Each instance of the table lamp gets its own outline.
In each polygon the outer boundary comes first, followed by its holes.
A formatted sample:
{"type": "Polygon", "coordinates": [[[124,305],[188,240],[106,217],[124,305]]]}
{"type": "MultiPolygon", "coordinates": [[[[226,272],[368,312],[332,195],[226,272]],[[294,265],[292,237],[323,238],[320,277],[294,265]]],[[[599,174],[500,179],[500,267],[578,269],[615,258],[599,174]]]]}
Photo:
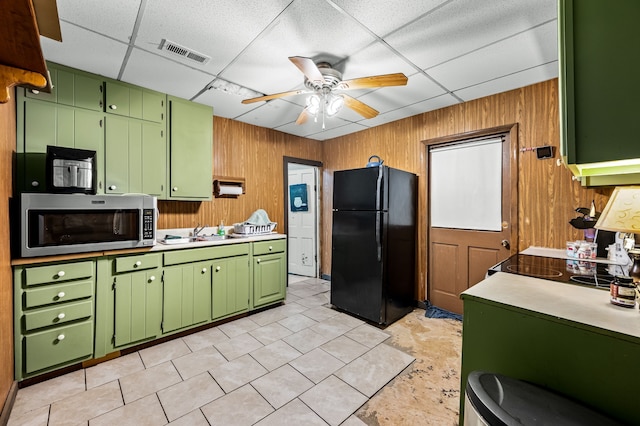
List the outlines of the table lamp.
{"type": "Polygon", "coordinates": [[[595,228],[610,231],[623,233],[622,237],[624,241],[624,249],[627,250],[633,259],[633,264],[628,274],[633,278],[634,282],[640,282],[640,249],[635,248],[635,233],[640,234],[640,186],[621,186],[615,188],[610,198],[596,223],[595,228]]]}

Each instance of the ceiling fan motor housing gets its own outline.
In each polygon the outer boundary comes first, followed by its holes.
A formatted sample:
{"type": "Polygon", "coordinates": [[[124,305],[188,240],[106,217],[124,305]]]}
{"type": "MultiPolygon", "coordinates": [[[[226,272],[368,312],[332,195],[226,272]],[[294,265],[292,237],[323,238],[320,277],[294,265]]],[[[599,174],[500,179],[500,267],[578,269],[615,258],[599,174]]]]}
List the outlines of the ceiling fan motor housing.
{"type": "Polygon", "coordinates": [[[320,82],[316,82],[312,81],[305,77],[304,83],[305,87],[315,91],[321,91],[324,89],[328,89],[329,91],[338,85],[342,80],[342,74],[338,71],[332,68],[330,64],[326,62],[319,62],[316,66],[324,78],[324,83],[320,82]]]}

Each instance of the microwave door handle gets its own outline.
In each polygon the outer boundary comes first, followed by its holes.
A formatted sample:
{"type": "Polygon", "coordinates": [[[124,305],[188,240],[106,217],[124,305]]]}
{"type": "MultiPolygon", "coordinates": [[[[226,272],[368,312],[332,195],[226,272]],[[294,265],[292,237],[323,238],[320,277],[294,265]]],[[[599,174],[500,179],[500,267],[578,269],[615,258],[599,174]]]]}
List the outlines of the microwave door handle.
{"type": "Polygon", "coordinates": [[[120,234],[122,218],[120,212],[116,211],[114,214],[113,221],[113,233],[114,235],[118,235],[120,234]]]}

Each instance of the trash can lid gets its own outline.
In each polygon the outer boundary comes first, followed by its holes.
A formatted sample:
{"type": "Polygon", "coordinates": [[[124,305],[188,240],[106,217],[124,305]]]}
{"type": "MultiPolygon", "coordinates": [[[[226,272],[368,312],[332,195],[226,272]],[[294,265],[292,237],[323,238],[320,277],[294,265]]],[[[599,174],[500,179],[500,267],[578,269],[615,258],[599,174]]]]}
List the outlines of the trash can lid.
{"type": "Polygon", "coordinates": [[[491,426],[512,425],[572,425],[579,426],[596,425],[603,426],[620,424],[588,408],[560,395],[526,382],[503,375],[478,371],[473,371],[468,377],[465,392],[476,410],[491,426]]]}

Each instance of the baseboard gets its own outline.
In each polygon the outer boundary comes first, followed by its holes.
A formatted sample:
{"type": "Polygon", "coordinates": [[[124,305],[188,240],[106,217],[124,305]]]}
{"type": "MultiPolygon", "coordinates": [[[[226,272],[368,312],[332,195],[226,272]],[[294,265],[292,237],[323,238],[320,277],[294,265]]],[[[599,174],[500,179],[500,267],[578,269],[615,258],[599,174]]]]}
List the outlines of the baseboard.
{"type": "Polygon", "coordinates": [[[0,413],[0,426],[6,426],[8,422],[15,400],[18,390],[18,381],[13,381],[8,393],[4,404],[1,412],[0,413]]]}

